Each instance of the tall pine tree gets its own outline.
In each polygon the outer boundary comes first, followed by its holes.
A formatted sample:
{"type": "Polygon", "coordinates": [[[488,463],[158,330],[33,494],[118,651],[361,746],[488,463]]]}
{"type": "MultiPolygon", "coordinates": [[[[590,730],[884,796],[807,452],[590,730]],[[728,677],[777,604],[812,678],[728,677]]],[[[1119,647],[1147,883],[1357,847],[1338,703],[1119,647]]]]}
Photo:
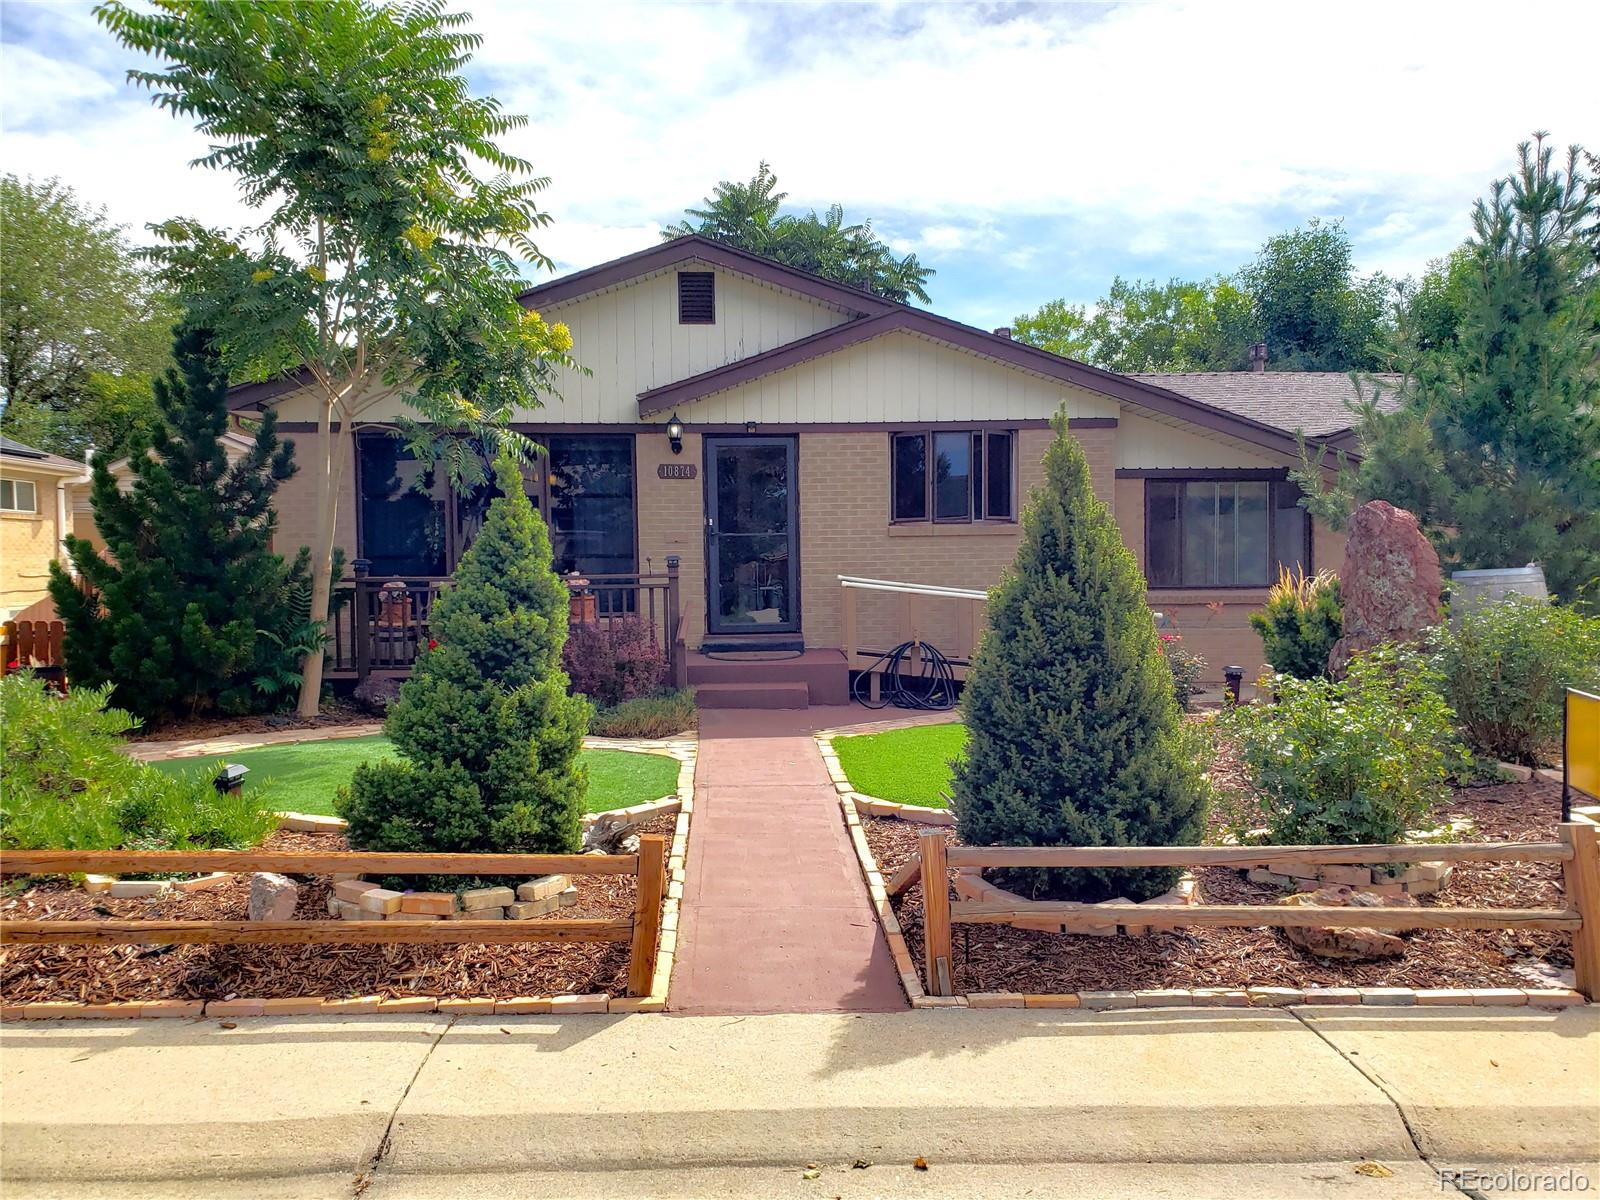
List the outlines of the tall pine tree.
{"type": "Polygon", "coordinates": [[[592,709],[582,696],[569,695],[561,658],[568,631],[568,592],[553,570],[547,528],[526,497],[519,468],[505,455],[495,465],[499,489],[480,533],[459,563],[454,584],[436,603],[429,622],[432,638],[386,720],[386,729],[403,759],[359,767],[337,806],[350,823],[349,840],[355,848],[380,851],[577,852],[588,777],[577,758],[592,709]]]}
{"type": "Polygon", "coordinates": [[[1312,463],[1300,473],[1314,512],[1337,524],[1366,499],[1382,498],[1416,513],[1448,562],[1466,569],[1541,563],[1553,594],[1566,602],[1600,604],[1600,282],[1594,184],[1580,169],[1580,148],[1570,148],[1564,171],[1553,165],[1552,149],[1541,138],[1519,146],[1519,168],[1475,205],[1472,236],[1451,268],[1453,302],[1460,307],[1453,341],[1428,339],[1426,329],[1407,325],[1406,375],[1394,413],[1364,405],[1360,426],[1364,454],[1359,469],[1345,470],[1335,492],[1323,495],[1312,463]]]}
{"type": "MultiPolygon", "coordinates": [[[[1197,739],[1186,730],[1145,595],[1145,583],[1108,507],[1093,494],[1085,453],[1067,430],[1065,413],[1055,419],[1056,439],[1045,457],[1046,483],[1030,500],[1016,562],[989,597],[988,623],[968,677],[963,706],[969,741],[954,777],[954,806],[961,839],[970,845],[1075,846],[1183,844],[1197,841],[1202,830],[1206,794],[1197,739]]],[[[990,873],[1003,885],[1030,897],[1097,901],[1120,896],[1137,901],[1159,894],[1176,882],[1176,870],[1024,869],[990,873]]]]}
{"type": "Polygon", "coordinates": [[[68,674],[78,685],[114,684],[113,704],[154,720],[212,711],[240,713],[274,706],[314,631],[303,628],[307,586],[304,554],[289,565],[270,549],[276,520],[271,504],[278,485],[293,474],[292,446],[278,442],[273,413],[265,414],[246,453],[230,464],[222,439],[229,426],[226,374],[207,330],[183,324],[174,335],[174,368],[155,381],[154,392],[161,419],[147,439],[136,440],[129,462],[132,487],[120,489],[104,453],[95,462],[90,501],[106,553],[84,538],[67,537],[66,548],[82,582],[75,580],[57,563],[51,563],[50,594],[67,627],[65,653],[68,674]]]}

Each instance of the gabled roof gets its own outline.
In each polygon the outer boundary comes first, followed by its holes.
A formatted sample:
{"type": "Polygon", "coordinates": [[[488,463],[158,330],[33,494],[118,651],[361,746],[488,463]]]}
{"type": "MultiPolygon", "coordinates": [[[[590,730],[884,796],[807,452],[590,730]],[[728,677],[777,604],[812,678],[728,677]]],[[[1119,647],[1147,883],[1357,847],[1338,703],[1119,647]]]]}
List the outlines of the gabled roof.
{"type": "Polygon", "coordinates": [[[840,283],[698,235],[688,235],[531,287],[519,294],[518,300],[527,307],[555,305],[690,261],[700,261],[820,300],[858,316],[873,315],[903,306],[867,291],[840,283]]]}
{"type": "Polygon", "coordinates": [[[1291,432],[1300,431],[1311,437],[1329,437],[1349,429],[1355,418],[1350,406],[1360,397],[1371,399],[1376,394],[1380,410],[1393,411],[1399,404],[1397,389],[1402,376],[1391,373],[1359,373],[1353,378],[1349,372],[1265,372],[1142,373],[1129,376],[1215,407],[1291,432]]]}

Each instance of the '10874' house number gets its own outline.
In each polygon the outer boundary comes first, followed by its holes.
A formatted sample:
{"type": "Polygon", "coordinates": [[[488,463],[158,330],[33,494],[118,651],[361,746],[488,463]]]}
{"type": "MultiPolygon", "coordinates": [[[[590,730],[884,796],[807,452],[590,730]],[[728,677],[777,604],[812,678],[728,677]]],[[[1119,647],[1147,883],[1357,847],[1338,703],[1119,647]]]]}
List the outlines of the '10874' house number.
{"type": "Polygon", "coordinates": [[[683,479],[692,480],[697,477],[697,465],[692,463],[666,463],[658,465],[657,472],[659,479],[683,479]]]}

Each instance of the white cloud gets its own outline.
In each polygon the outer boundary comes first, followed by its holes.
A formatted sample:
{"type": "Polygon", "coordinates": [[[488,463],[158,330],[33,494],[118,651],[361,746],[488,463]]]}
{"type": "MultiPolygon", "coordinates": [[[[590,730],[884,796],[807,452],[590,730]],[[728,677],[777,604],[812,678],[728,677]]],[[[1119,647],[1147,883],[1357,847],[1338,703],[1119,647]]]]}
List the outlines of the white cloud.
{"type": "MultiPolygon", "coordinates": [[[[532,121],[508,142],[553,181],[544,201],[557,219],[540,242],[562,264],[579,267],[654,242],[660,226],[724,178],[747,178],[766,157],[799,207],[843,202],[851,219],[873,218],[895,246],[939,265],[982,254],[1016,271],[1084,259],[1163,259],[1156,274],[1200,264],[1239,265],[1267,235],[1314,214],[1349,217],[1362,266],[1413,269],[1461,239],[1469,205],[1533,128],[1551,128],[1560,140],[1592,133],[1577,122],[1593,112],[1592,82],[1583,71],[1527,71],[1514,90],[1484,86],[1482,36],[1503,14],[1485,4],[1356,6],[1144,4],[1102,9],[1040,6],[1015,11],[930,4],[889,9],[591,3],[558,6],[472,0],[474,25],[485,37],[473,78],[532,121]],[[1048,230],[1058,243],[1038,247],[1024,230],[1048,230]]],[[[115,59],[68,41],[6,47],[5,112],[31,112],[40,127],[5,138],[8,169],[61,176],[133,226],[181,212],[236,223],[243,219],[227,179],[185,167],[205,147],[184,123],[149,109],[147,97],[75,67],[115,59]]],[[[1568,45],[1600,42],[1600,5],[1559,10],[1568,45]]],[[[71,9],[70,39],[110,39],[71,9]]],[[[1519,18],[1539,26],[1546,6],[1534,0],[1519,18]]]]}

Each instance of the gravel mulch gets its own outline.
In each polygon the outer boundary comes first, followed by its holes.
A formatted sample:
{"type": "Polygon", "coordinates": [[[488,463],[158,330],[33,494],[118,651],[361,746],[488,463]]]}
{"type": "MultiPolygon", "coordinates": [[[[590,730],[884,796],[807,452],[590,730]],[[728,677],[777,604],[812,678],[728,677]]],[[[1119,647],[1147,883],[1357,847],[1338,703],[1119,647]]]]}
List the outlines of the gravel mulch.
{"type": "MultiPolygon", "coordinates": [[[[523,945],[484,944],[434,947],[411,945],[209,946],[0,946],[0,999],[9,1004],[59,1000],[86,1002],[247,997],[457,996],[506,998],[564,994],[626,994],[629,947],[623,943],[540,943],[523,945]]],[[[204,891],[163,898],[120,900],[89,894],[63,880],[44,881],[0,901],[0,914],[11,920],[130,919],[245,920],[250,880],[247,874],[204,891]]],[[[558,911],[560,919],[632,917],[637,883],[631,876],[574,876],[579,904],[558,911]]],[[[278,831],[261,846],[265,850],[287,853],[347,850],[343,837],[278,831]]],[[[297,919],[324,920],[331,881],[327,876],[302,877],[297,919]]],[[[671,834],[674,818],[664,816],[642,826],[639,832],[671,834]]]]}
{"type": "MultiPolygon", "coordinates": [[[[1004,991],[1043,994],[1081,991],[1260,986],[1539,987],[1510,966],[1517,959],[1537,959],[1556,971],[1572,966],[1569,934],[1531,931],[1424,930],[1405,935],[1409,947],[1400,958],[1364,963],[1322,960],[1290,944],[1280,931],[1265,929],[1197,929],[1132,938],[1039,933],[994,925],[956,925],[954,932],[954,984],[956,993],[1004,991]]],[[[1481,841],[1555,841],[1560,812],[1560,785],[1530,782],[1460,790],[1434,815],[1438,821],[1467,816],[1477,828],[1462,840],[1481,841]]],[[[1444,907],[1561,907],[1560,864],[1526,863],[1458,863],[1448,886],[1422,903],[1444,907]]],[[[867,840],[886,877],[914,852],[920,827],[894,818],[863,819],[867,840]]],[[[1284,894],[1276,888],[1249,883],[1236,869],[1206,868],[1196,872],[1203,903],[1269,903],[1284,894]]],[[[919,883],[894,902],[915,962],[922,962],[922,896],[919,883]]],[[[1212,772],[1221,785],[1226,768],[1212,772]]]]}

